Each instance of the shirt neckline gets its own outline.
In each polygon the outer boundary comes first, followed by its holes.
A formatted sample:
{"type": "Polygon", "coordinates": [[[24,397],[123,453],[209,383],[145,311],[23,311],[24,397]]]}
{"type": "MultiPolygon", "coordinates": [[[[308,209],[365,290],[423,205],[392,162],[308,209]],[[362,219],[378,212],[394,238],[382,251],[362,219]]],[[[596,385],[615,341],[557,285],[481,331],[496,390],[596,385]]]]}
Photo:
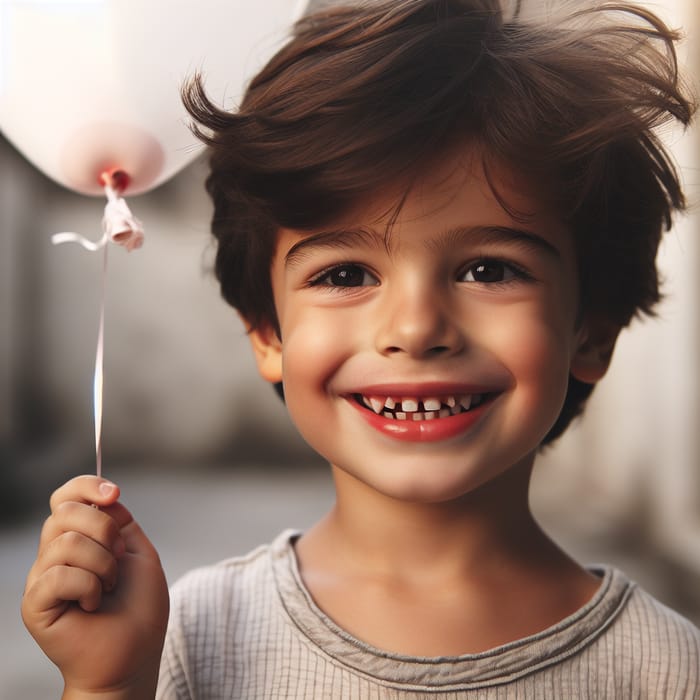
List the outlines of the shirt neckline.
{"type": "Polygon", "coordinates": [[[483,652],[452,657],[416,657],[387,652],[360,641],[341,628],[316,605],[302,581],[293,545],[300,532],[286,529],[270,545],[271,562],[277,590],[282,605],[292,623],[319,653],[381,684],[416,690],[462,690],[488,687],[505,683],[560,662],[584,649],[609,627],[627,602],[634,585],[621,571],[609,566],[592,567],[591,571],[602,578],[600,586],[589,602],[560,622],[536,634],[483,652]]]}

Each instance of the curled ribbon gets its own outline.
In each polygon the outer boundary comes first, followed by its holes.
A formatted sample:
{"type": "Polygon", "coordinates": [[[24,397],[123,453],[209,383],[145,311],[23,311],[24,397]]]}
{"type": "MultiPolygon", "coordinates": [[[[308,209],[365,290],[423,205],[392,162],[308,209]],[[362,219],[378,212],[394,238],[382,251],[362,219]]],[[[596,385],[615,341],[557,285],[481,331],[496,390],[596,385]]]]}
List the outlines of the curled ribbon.
{"type": "Polygon", "coordinates": [[[77,243],[90,252],[96,252],[103,248],[103,263],[99,326],[97,344],[93,388],[96,464],[97,475],[101,477],[102,467],[102,425],[103,391],[104,337],[105,298],[106,289],[108,250],[107,243],[111,242],[124,247],[129,251],[140,248],[145,240],[142,224],[131,212],[124,199],[119,196],[118,192],[123,190],[128,180],[124,173],[118,172],[104,173],[101,177],[107,199],[102,222],[103,236],[97,241],[92,241],[76,233],[66,232],[55,234],[50,238],[54,245],[70,242],[77,243]]]}

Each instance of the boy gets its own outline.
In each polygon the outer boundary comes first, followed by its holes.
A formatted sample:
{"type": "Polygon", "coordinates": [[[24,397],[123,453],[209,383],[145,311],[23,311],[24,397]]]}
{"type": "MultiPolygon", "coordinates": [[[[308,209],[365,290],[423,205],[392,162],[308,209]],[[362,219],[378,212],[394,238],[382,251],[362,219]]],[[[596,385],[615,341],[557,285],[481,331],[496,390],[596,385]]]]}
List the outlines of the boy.
{"type": "Polygon", "coordinates": [[[554,545],[538,527],[528,507],[528,485],[536,451],[562,433],[607,369],[618,332],[639,312],[650,313],[659,296],[654,260],[662,229],[684,202],[678,178],[651,129],[674,118],[687,125],[693,109],[678,84],[672,33],[653,14],[628,4],[585,10],[547,26],[505,17],[494,0],[389,0],[327,10],[300,22],[291,41],[252,82],[238,113],[226,113],[209,102],[198,79],[186,88],[185,100],[212,152],[208,187],[215,204],[213,230],[219,244],[216,266],[224,297],[243,315],[262,377],[279,387],[300,433],[331,463],[338,499],[328,515],[304,534],[285,532],[267,548],[190,574],[173,588],[169,629],[161,661],[168,597],[156,552],[118,499],[118,487],[95,477],[77,478],[56,491],[22,606],[26,625],[64,674],[66,698],[305,698],[695,698],[700,691],[700,633],[692,624],[669,611],[612,568],[585,570],[554,545]]]}

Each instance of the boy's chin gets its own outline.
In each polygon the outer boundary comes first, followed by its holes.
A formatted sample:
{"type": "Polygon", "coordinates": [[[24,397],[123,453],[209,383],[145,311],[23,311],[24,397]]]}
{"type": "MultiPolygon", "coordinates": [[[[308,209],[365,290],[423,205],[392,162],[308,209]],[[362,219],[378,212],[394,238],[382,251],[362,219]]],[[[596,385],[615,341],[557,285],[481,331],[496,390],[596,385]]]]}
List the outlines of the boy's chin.
{"type": "MultiPolygon", "coordinates": [[[[423,470],[407,469],[401,473],[373,475],[354,474],[336,466],[336,485],[341,488],[345,479],[361,483],[363,487],[390,500],[407,504],[422,505],[445,505],[468,501],[470,496],[487,488],[491,484],[503,481],[504,474],[507,470],[479,474],[461,473],[453,473],[425,463],[423,470]]],[[[527,496],[525,487],[523,496],[527,496]]]]}

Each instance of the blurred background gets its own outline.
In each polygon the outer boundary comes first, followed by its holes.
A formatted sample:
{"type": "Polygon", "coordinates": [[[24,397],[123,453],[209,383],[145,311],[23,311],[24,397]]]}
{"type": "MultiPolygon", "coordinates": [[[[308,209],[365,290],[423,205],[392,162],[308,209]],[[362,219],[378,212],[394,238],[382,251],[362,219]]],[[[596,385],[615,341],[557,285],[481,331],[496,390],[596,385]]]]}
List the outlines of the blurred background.
{"type": "MultiPolygon", "coordinates": [[[[221,301],[210,270],[213,254],[208,232],[210,206],[202,187],[207,165],[200,159],[160,189],[128,201],[146,228],[146,245],[136,253],[112,248],[107,293],[103,473],[123,485],[124,496],[160,550],[170,582],[192,567],[246,551],[287,527],[305,528],[330,506],[333,494],[326,468],[296,434],[274,392],[258,378],[243,330],[234,312],[221,301]]],[[[605,561],[619,566],[663,601],[700,623],[700,230],[699,144],[697,130],[666,135],[684,176],[692,210],[666,235],[660,256],[666,295],[657,319],[636,323],[621,336],[609,375],[596,390],[583,419],[539,459],[533,490],[534,509],[550,534],[586,563],[605,561]]],[[[97,239],[104,202],[70,193],[38,173],[0,134],[0,621],[0,700],[59,697],[60,678],[21,626],[19,606],[24,579],[33,559],[49,493],[69,476],[94,471],[94,440],[91,396],[101,270],[100,256],[90,255],[77,246],[51,246],[50,234],[71,229],[97,239]]],[[[647,3],[688,35],[681,58],[697,88],[699,9],[694,0],[647,3]]]]}

